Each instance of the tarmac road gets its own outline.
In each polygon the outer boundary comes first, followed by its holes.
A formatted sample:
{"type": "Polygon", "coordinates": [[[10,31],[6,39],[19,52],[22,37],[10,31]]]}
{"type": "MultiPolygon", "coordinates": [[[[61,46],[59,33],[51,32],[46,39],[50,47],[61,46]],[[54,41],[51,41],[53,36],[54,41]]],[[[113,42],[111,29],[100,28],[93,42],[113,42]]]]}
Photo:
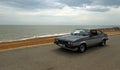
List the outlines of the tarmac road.
{"type": "Polygon", "coordinates": [[[109,41],[106,43],[109,44],[105,47],[96,46],[88,49],[85,53],[78,53],[65,50],[61,49],[57,46],[53,44],[51,45],[41,46],[24,49],[19,49],[10,51],[2,52],[0,54],[0,70],[120,70],[120,35],[109,36],[109,41]]]}

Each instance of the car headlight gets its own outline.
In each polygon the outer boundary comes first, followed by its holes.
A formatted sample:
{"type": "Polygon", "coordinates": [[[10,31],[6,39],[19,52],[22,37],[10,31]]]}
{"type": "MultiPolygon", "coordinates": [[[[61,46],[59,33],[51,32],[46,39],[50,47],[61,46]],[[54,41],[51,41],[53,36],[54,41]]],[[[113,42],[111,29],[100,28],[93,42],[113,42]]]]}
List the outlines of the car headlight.
{"type": "Polygon", "coordinates": [[[58,42],[58,39],[55,39],[56,42],[58,42]]]}
{"type": "Polygon", "coordinates": [[[69,46],[70,45],[74,44],[72,42],[68,42],[69,46]]]}

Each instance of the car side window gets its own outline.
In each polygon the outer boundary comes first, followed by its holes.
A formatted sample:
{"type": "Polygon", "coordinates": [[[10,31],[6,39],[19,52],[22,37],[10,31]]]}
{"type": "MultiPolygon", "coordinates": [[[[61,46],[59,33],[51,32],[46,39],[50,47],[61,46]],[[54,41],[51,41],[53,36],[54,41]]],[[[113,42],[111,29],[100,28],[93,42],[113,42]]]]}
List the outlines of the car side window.
{"type": "Polygon", "coordinates": [[[97,31],[97,34],[100,35],[103,33],[101,31],[97,31]]]}
{"type": "Polygon", "coordinates": [[[98,35],[97,30],[90,30],[90,32],[91,36],[95,36],[98,35]]]}

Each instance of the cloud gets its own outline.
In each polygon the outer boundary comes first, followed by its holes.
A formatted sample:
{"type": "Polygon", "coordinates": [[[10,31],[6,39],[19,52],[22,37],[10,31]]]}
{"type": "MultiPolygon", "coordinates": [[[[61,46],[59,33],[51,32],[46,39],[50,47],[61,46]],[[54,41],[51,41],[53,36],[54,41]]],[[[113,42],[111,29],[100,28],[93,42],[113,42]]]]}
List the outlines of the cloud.
{"type": "Polygon", "coordinates": [[[30,8],[30,10],[33,9],[48,9],[51,8],[49,9],[54,8],[60,8],[64,6],[64,5],[60,3],[55,1],[56,0],[1,0],[0,3],[2,5],[8,6],[16,8],[25,9],[29,10],[30,8]]]}
{"type": "Polygon", "coordinates": [[[18,9],[29,10],[44,9],[61,9],[67,6],[75,8],[76,7],[84,8],[83,10],[98,12],[105,12],[110,10],[111,9],[107,7],[113,7],[118,8],[120,5],[120,0],[1,0],[0,3],[2,5],[8,6],[11,7],[18,9]],[[90,6],[92,7],[86,8],[85,9],[85,5],[86,7],[90,6]]]}
{"type": "Polygon", "coordinates": [[[97,12],[105,12],[110,10],[111,9],[107,7],[111,7],[118,8],[120,5],[120,0],[59,0],[59,2],[67,5],[71,7],[82,7],[86,8],[84,9],[85,10],[97,12]],[[92,6],[88,8],[87,8],[84,7],[86,6],[89,7],[87,6],[92,6]],[[99,6],[99,7],[98,8],[98,6],[99,6]]]}
{"type": "Polygon", "coordinates": [[[117,7],[118,6],[119,8],[120,4],[120,0],[95,0],[95,2],[93,4],[97,5],[95,4],[99,5],[108,6],[113,6],[117,7]]]}
{"type": "Polygon", "coordinates": [[[77,6],[90,5],[96,5],[109,6],[120,6],[120,0],[59,0],[59,2],[66,4],[70,6],[77,6]]]}
{"type": "Polygon", "coordinates": [[[64,8],[60,9],[49,9],[51,10],[47,9],[41,9],[43,10],[39,9],[34,11],[22,11],[16,12],[20,15],[26,15],[39,16],[56,16],[59,17],[57,16],[61,17],[65,16],[63,17],[70,16],[77,16],[79,13],[80,8],[75,8],[77,9],[73,8],[69,7],[70,6],[65,6],[64,8]],[[73,14],[73,12],[74,12],[74,13],[73,14]]]}
{"type": "Polygon", "coordinates": [[[63,3],[68,5],[69,6],[77,6],[78,7],[84,5],[84,4],[87,5],[91,4],[93,1],[91,0],[59,0],[60,3],[63,3]]]}
{"type": "Polygon", "coordinates": [[[99,12],[105,12],[110,10],[110,8],[109,7],[99,6],[83,6],[82,9],[90,11],[99,12]]]}
{"type": "Polygon", "coordinates": [[[78,24],[78,25],[85,24],[103,24],[112,24],[114,23],[119,24],[119,20],[120,16],[119,15],[120,9],[119,5],[120,6],[119,2],[120,0],[0,0],[0,22],[1,22],[0,24],[47,24],[58,24],[65,25],[63,24],[69,25],[69,24],[73,25],[78,24]]]}
{"type": "Polygon", "coordinates": [[[78,7],[91,6],[95,6],[94,8],[92,7],[88,9],[84,9],[84,10],[93,11],[100,12],[104,12],[109,11],[108,7],[116,7],[116,8],[120,6],[120,0],[1,0],[0,3],[2,5],[8,6],[11,7],[18,9],[30,10],[43,9],[61,9],[67,6],[72,7],[78,7]],[[99,6],[99,7],[95,7],[97,6],[99,6]],[[103,7],[104,5],[104,9],[103,7]]]}

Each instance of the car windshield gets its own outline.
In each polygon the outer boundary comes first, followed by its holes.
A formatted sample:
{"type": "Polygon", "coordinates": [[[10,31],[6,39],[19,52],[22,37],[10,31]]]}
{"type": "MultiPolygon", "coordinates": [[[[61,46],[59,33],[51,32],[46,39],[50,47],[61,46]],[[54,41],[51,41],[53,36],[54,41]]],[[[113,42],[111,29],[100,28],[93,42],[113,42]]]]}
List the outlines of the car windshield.
{"type": "Polygon", "coordinates": [[[75,35],[87,35],[86,31],[81,29],[78,29],[74,31],[70,34],[75,35]]]}

